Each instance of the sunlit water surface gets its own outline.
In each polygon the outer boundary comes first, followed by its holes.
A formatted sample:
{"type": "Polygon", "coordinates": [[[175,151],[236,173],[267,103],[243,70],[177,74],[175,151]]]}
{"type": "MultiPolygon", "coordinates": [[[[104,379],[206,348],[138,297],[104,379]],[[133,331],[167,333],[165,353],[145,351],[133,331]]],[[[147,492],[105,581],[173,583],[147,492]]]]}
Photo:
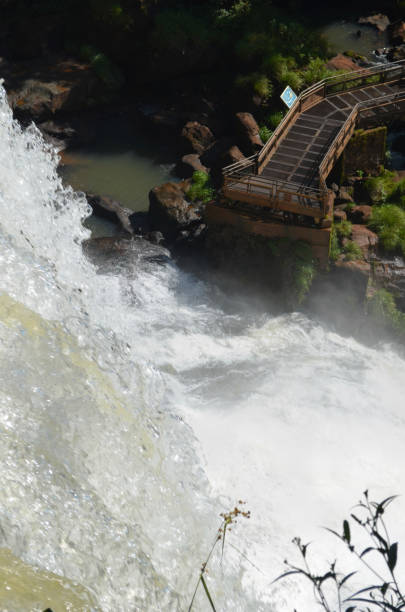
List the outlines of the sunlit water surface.
{"type": "MultiPolygon", "coordinates": [[[[56,157],[33,126],[23,132],[13,120],[1,89],[0,108],[0,263],[2,272],[0,304],[0,459],[0,549],[7,551],[0,568],[4,576],[18,560],[21,579],[8,582],[7,599],[0,589],[1,609],[30,610],[50,606],[45,584],[66,610],[145,611],[187,611],[200,569],[216,536],[220,513],[233,507],[237,499],[245,500],[253,518],[242,520],[228,536],[221,564],[220,551],[212,557],[207,581],[219,611],[314,611],[313,595],[298,579],[270,584],[282,570],[285,556],[295,561],[290,539],[297,534],[314,541],[314,563],[345,557],[338,544],[320,528],[324,525],[337,527],[367,486],[376,498],[405,491],[404,401],[405,363],[388,345],[370,349],[343,337],[300,314],[272,315],[271,306],[248,294],[232,295],[217,282],[200,280],[160,256],[162,251],[140,240],[117,266],[101,262],[97,268],[84,257],[81,242],[90,235],[81,222],[90,213],[85,199],[62,184],[56,173],[56,157]],[[27,568],[38,568],[41,590],[32,582],[34,605],[27,604],[27,568]],[[55,592],[55,575],[63,582],[55,592]]],[[[405,539],[402,498],[392,508],[393,535],[405,539]]],[[[201,588],[194,607],[198,611],[210,609],[201,588]]]]}
{"type": "Polygon", "coordinates": [[[335,53],[342,53],[346,51],[352,51],[357,54],[361,55],[372,61],[379,59],[374,55],[373,51],[387,47],[389,43],[387,32],[381,32],[373,26],[347,21],[340,20],[331,23],[322,29],[322,32],[327,39],[332,49],[335,53]]]}

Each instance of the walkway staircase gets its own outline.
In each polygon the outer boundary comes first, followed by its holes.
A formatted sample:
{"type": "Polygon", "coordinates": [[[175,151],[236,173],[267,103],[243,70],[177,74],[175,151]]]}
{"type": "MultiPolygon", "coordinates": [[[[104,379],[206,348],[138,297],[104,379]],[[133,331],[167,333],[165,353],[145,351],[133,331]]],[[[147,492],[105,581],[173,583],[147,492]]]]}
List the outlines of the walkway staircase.
{"type": "Polygon", "coordinates": [[[391,64],[380,65],[325,79],[302,92],[272,136],[259,153],[224,168],[223,194],[225,198],[242,203],[314,218],[315,222],[320,221],[331,213],[333,196],[326,184],[327,177],[349,141],[356,127],[366,127],[387,122],[393,115],[405,113],[405,59],[391,64]]]}

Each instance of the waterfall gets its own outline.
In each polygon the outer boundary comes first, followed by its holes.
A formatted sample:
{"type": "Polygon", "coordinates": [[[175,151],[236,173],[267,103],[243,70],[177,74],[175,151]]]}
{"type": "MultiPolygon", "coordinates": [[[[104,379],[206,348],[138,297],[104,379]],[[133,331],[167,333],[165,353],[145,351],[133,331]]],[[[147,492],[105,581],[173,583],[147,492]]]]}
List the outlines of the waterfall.
{"type": "MultiPolygon", "coordinates": [[[[283,570],[283,559],[294,555],[290,542],[295,534],[317,541],[315,564],[340,554],[339,546],[318,527],[338,525],[367,486],[376,498],[405,491],[403,390],[405,363],[390,345],[370,348],[343,337],[298,312],[277,317],[261,297],[229,293],[218,279],[204,280],[180,269],[162,250],[137,239],[116,263],[90,262],[81,245],[90,235],[81,222],[91,213],[84,196],[63,185],[57,173],[57,155],[33,125],[23,130],[13,119],[3,87],[0,91],[0,257],[1,275],[0,312],[0,440],[2,467],[0,474],[0,575],[28,576],[31,567],[40,570],[45,591],[54,592],[55,580],[74,602],[69,609],[120,611],[187,611],[201,566],[216,536],[221,514],[242,499],[253,518],[239,521],[225,543],[222,560],[220,546],[210,562],[207,582],[220,611],[313,611],[313,596],[298,579],[270,584],[283,570]]],[[[21,591],[11,580],[8,592],[0,591],[0,606],[8,596],[11,609],[24,609],[21,591]]],[[[405,535],[400,519],[403,500],[392,509],[395,535],[405,535]]],[[[200,588],[194,610],[208,610],[204,592],[200,588]]],[[[34,599],[30,609],[43,610],[52,601],[34,599]]]]}

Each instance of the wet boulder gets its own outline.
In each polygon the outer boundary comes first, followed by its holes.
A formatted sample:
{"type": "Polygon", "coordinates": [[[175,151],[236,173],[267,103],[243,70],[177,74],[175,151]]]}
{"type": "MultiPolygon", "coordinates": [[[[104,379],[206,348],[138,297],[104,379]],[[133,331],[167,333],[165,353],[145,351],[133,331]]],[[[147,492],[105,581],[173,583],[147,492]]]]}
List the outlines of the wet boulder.
{"type": "Polygon", "coordinates": [[[371,217],[372,211],[372,207],[368,205],[356,205],[348,212],[349,220],[356,224],[362,224],[367,225],[371,217]]]}
{"type": "Polygon", "coordinates": [[[378,236],[373,232],[363,225],[353,224],[351,238],[353,242],[357,244],[360,248],[362,252],[364,257],[367,258],[374,253],[378,244],[378,236]]]}
{"type": "Polygon", "coordinates": [[[345,204],[353,202],[353,197],[349,192],[348,190],[342,187],[340,187],[336,195],[336,203],[343,204],[345,204]]]}
{"type": "Polygon", "coordinates": [[[225,150],[221,156],[220,160],[222,167],[224,167],[245,159],[245,157],[239,148],[235,144],[225,150]]]}
{"type": "Polygon", "coordinates": [[[333,214],[334,220],[335,222],[339,222],[343,221],[347,219],[347,216],[345,211],[341,209],[335,209],[333,214]]]}
{"type": "Polygon", "coordinates": [[[169,182],[154,188],[149,193],[149,219],[151,230],[162,232],[166,239],[173,240],[178,236],[180,232],[189,228],[200,221],[201,217],[199,208],[186,199],[186,194],[191,184],[191,180],[185,180],[178,183],[169,182]]]}
{"type": "Polygon", "coordinates": [[[176,174],[183,178],[190,178],[195,171],[199,171],[208,172],[208,168],[202,164],[200,157],[195,153],[191,153],[183,156],[176,166],[176,174]]]}
{"type": "Polygon", "coordinates": [[[192,153],[196,153],[200,155],[214,143],[215,138],[210,128],[206,125],[201,124],[197,121],[188,121],[181,131],[182,145],[187,152],[192,153]]]}
{"type": "Polygon", "coordinates": [[[378,32],[383,32],[387,29],[390,24],[389,18],[385,15],[380,13],[365,17],[360,17],[357,23],[370,25],[375,27],[380,31],[378,32]]]}
{"type": "Polygon", "coordinates": [[[333,57],[327,62],[326,67],[330,70],[342,70],[348,72],[354,71],[359,69],[359,66],[349,57],[340,53],[333,57]]]}
{"type": "Polygon", "coordinates": [[[10,105],[19,119],[24,120],[47,120],[60,113],[73,112],[91,107],[103,97],[104,88],[101,81],[89,65],[69,60],[52,64],[42,60],[38,62],[30,62],[16,66],[10,64],[4,75],[10,105]]]}
{"type": "Polygon", "coordinates": [[[88,202],[92,208],[94,214],[107,219],[117,224],[126,232],[130,234],[134,234],[134,229],[130,219],[133,214],[132,210],[124,207],[118,202],[108,197],[88,193],[86,196],[88,202]]]}
{"type": "Polygon", "coordinates": [[[259,131],[259,126],[251,113],[245,112],[238,112],[235,116],[235,123],[236,131],[241,151],[249,155],[251,155],[259,151],[263,146],[259,131]]]}

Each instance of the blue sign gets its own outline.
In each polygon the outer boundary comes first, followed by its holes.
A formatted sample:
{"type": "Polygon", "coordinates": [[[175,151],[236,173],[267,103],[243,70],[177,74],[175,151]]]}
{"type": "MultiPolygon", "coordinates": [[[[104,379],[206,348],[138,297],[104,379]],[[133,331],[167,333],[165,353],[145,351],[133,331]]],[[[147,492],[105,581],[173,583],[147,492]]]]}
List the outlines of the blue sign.
{"type": "Polygon", "coordinates": [[[280,97],[287,106],[289,108],[291,108],[297,98],[297,96],[291,88],[290,86],[287,86],[283,92],[280,97]]]}

